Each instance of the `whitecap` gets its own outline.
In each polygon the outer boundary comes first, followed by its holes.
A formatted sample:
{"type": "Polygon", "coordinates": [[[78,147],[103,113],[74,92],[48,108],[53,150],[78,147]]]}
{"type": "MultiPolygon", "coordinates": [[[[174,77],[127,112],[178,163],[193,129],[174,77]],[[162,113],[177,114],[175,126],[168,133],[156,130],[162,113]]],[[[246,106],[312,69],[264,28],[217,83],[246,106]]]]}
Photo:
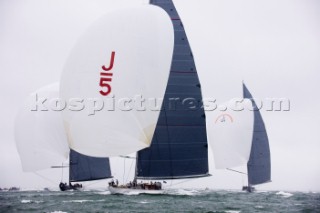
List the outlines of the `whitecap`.
{"type": "Polygon", "coordinates": [[[255,193],[269,193],[269,191],[255,191],[255,193]]]}
{"type": "Polygon", "coordinates": [[[67,213],[69,212],[59,211],[54,211],[52,212],[49,213],[67,213]]]}
{"type": "Polygon", "coordinates": [[[34,200],[36,201],[28,200],[21,200],[21,203],[38,203],[36,204],[41,203],[45,202],[44,201],[40,200],[34,200]]]}
{"type": "Polygon", "coordinates": [[[228,213],[240,213],[242,211],[230,210],[228,210],[224,212],[228,213]]]}
{"type": "Polygon", "coordinates": [[[192,196],[197,195],[201,193],[201,191],[193,189],[173,189],[169,190],[166,190],[166,194],[173,195],[185,195],[192,196]]]}
{"type": "Polygon", "coordinates": [[[280,191],[276,193],[276,195],[280,195],[284,197],[290,197],[294,195],[292,194],[287,192],[281,191],[280,191]]]}
{"type": "Polygon", "coordinates": [[[111,194],[110,191],[103,191],[101,192],[94,192],[95,194],[104,195],[110,195],[111,194]]]}
{"type": "Polygon", "coordinates": [[[124,193],[126,195],[137,195],[142,194],[141,191],[135,191],[134,190],[124,193]]]}
{"type": "Polygon", "coordinates": [[[79,203],[88,202],[92,202],[95,200],[70,200],[66,201],[62,201],[66,203],[72,202],[79,203]]]}

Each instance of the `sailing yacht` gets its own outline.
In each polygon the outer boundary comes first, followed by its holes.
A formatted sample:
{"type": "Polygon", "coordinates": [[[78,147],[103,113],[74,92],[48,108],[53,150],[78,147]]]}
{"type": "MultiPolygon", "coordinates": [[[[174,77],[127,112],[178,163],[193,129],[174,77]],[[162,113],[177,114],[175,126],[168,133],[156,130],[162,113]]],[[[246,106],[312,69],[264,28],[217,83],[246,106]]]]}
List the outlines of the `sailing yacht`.
{"type": "MultiPolygon", "coordinates": [[[[168,82],[174,46],[174,30],[172,22],[166,11],[156,5],[143,5],[132,7],[126,7],[110,12],[96,22],[80,37],[67,60],[61,77],[60,96],[63,100],[69,100],[75,97],[85,100],[94,100],[102,102],[101,107],[112,101],[115,109],[98,109],[88,115],[88,111],[63,111],[62,114],[70,148],[82,154],[97,157],[114,157],[131,154],[150,146],[158,122],[163,99],[168,82]],[[138,103],[134,97],[138,96],[147,102],[156,98],[159,109],[152,109],[148,106],[138,108],[129,108],[138,103]],[[121,109],[118,104],[123,104],[121,109]]],[[[149,189],[156,189],[161,188],[158,183],[149,185],[145,184],[140,188],[149,189]]],[[[109,188],[121,188],[114,186],[117,184],[110,184],[109,188]]]]}
{"type": "Polygon", "coordinates": [[[201,88],[192,52],[181,20],[172,1],[170,0],[151,0],[150,4],[158,6],[164,9],[170,17],[174,27],[174,48],[168,83],[166,87],[162,109],[160,113],[150,147],[138,151],[136,155],[136,167],[133,181],[123,186],[118,186],[110,183],[109,189],[111,193],[118,194],[125,194],[130,192],[154,194],[158,194],[163,193],[163,188],[160,180],[175,179],[196,178],[209,176],[208,169],[208,150],[205,121],[205,116],[203,108],[201,108],[202,100],[201,88]],[[197,106],[191,109],[188,103],[197,106]],[[176,103],[171,103],[173,99],[176,103]]]}
{"type": "Polygon", "coordinates": [[[253,185],[269,182],[271,178],[271,173],[270,154],[268,138],[263,120],[255,102],[245,84],[243,84],[243,99],[241,100],[229,101],[228,103],[222,104],[228,108],[223,112],[215,111],[207,111],[207,125],[208,135],[214,157],[215,165],[216,169],[223,169],[247,175],[248,179],[248,186],[244,186],[243,189],[251,193],[254,189],[253,185]],[[246,165],[248,173],[233,169],[245,165],[246,165]],[[239,108],[235,108],[233,103],[237,103],[239,108]]]}
{"type": "Polygon", "coordinates": [[[243,186],[243,190],[250,192],[254,191],[254,185],[266,183],[271,181],[271,163],[269,143],[268,136],[266,130],[265,125],[260,112],[250,92],[247,88],[245,84],[243,84],[243,97],[251,100],[254,110],[254,122],[252,142],[249,160],[247,164],[247,168],[248,186],[243,186]]]}
{"type": "Polygon", "coordinates": [[[59,185],[61,191],[80,189],[82,185],[78,183],[72,185],[71,182],[89,181],[101,179],[111,178],[111,174],[109,160],[108,158],[100,158],[85,156],[69,148],[67,142],[67,137],[63,125],[61,113],[60,111],[53,111],[43,108],[33,109],[33,99],[36,97],[40,99],[46,98],[50,100],[55,99],[59,97],[59,83],[54,83],[41,88],[29,95],[26,102],[21,108],[15,121],[15,139],[22,165],[23,170],[29,172],[34,172],[51,168],[63,168],[67,166],[52,166],[65,162],[69,158],[69,184],[61,182],[59,185]]]}
{"type": "Polygon", "coordinates": [[[60,182],[60,190],[78,189],[80,185],[72,185],[71,182],[93,180],[111,177],[108,157],[130,154],[149,146],[159,117],[160,110],[127,109],[128,98],[134,99],[138,96],[146,100],[163,97],[168,79],[173,50],[174,35],[172,22],[166,12],[159,7],[147,5],[132,7],[127,7],[112,11],[98,20],[81,36],[71,52],[65,64],[60,83],[47,86],[30,95],[27,101],[16,118],[15,138],[22,165],[24,171],[36,171],[52,167],[52,165],[58,165],[70,156],[70,173],[69,184],[60,182]],[[100,101],[106,104],[112,102],[122,105],[115,109],[97,109],[95,104],[100,101]],[[36,106],[37,98],[56,101],[53,109],[48,106],[36,106]],[[59,104],[66,103],[64,107],[59,104]]]}

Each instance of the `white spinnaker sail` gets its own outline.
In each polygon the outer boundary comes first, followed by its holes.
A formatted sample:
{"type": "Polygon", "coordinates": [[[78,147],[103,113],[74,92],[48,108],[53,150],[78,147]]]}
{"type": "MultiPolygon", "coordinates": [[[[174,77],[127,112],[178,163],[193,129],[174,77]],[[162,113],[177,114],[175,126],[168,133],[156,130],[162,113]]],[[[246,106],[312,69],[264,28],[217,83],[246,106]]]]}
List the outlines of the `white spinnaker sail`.
{"type": "Polygon", "coordinates": [[[54,83],[40,89],[29,95],[26,101],[19,111],[15,121],[15,139],[22,165],[23,170],[27,172],[36,171],[49,168],[55,165],[59,165],[68,159],[69,149],[63,123],[61,112],[52,110],[57,108],[50,104],[51,101],[59,97],[59,83],[54,83]],[[42,104],[42,100],[46,99],[48,100],[42,104]]]}
{"type": "Polygon", "coordinates": [[[221,105],[228,107],[224,112],[219,110],[220,107],[213,111],[206,111],[206,123],[208,139],[212,149],[214,157],[215,165],[216,169],[223,169],[235,167],[243,165],[247,163],[250,155],[252,141],[254,117],[253,116],[252,104],[249,99],[243,99],[242,103],[232,100],[221,105]]]}
{"type": "MultiPolygon", "coordinates": [[[[60,95],[63,100],[84,100],[84,110],[63,110],[63,117],[70,147],[78,152],[90,156],[105,157],[129,154],[149,146],[158,120],[159,112],[150,110],[148,99],[163,98],[169,75],[173,51],[174,34],[171,20],[165,11],[158,7],[149,5],[126,8],[110,12],[91,26],[78,41],[71,53],[65,65],[61,80],[60,95]],[[134,98],[141,95],[145,100],[142,104],[146,109],[135,105],[142,105],[134,98]],[[93,113],[93,100],[97,100],[96,108],[101,110],[93,113]],[[102,102],[105,102],[102,110],[102,102]]],[[[157,105],[161,107],[162,101],[158,101],[157,105]]]]}

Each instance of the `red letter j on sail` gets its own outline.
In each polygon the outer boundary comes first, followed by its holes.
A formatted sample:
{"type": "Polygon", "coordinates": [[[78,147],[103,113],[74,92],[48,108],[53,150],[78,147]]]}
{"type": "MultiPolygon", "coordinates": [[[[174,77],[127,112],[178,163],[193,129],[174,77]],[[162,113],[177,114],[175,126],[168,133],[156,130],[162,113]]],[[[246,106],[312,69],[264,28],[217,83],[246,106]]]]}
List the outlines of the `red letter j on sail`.
{"type": "Polygon", "coordinates": [[[104,64],[102,67],[102,71],[100,73],[100,82],[99,84],[101,88],[101,90],[99,91],[101,95],[106,96],[111,93],[111,87],[110,82],[111,84],[113,74],[111,71],[113,68],[115,55],[115,51],[112,51],[111,56],[111,58],[109,66],[107,68],[104,64]]]}

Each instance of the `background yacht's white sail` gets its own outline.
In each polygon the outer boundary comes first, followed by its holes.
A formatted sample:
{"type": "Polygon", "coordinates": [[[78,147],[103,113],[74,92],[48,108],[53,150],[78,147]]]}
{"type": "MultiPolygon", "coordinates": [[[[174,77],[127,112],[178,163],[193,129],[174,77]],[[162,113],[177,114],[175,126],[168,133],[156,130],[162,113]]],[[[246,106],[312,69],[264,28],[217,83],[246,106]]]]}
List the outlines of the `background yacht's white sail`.
{"type": "MultiPolygon", "coordinates": [[[[85,106],[82,110],[76,110],[72,111],[67,109],[63,111],[64,124],[67,132],[70,147],[78,152],[86,155],[99,157],[125,155],[149,146],[151,141],[160,111],[151,111],[148,99],[163,98],[168,78],[172,57],[174,36],[172,22],[166,12],[159,7],[148,5],[143,6],[126,8],[110,12],[91,26],[78,41],[71,53],[65,65],[61,80],[61,97],[65,100],[85,100],[76,104],[85,106]],[[142,102],[133,100],[141,95],[145,100],[142,104],[146,108],[139,106],[142,102]]],[[[161,107],[162,101],[158,101],[157,106],[161,107]]]]}
{"type": "Polygon", "coordinates": [[[234,99],[221,105],[226,106],[228,110],[220,111],[219,108],[213,111],[206,111],[206,121],[208,140],[211,146],[214,155],[215,167],[218,169],[222,169],[240,166],[247,163],[250,155],[253,131],[253,114],[251,101],[249,99],[245,99],[240,103],[236,103],[234,99]]]}
{"type": "Polygon", "coordinates": [[[23,169],[26,172],[32,172],[44,169],[52,168],[54,166],[58,166],[69,158],[69,169],[70,173],[69,180],[70,182],[77,181],[87,181],[107,178],[111,177],[110,167],[108,158],[98,158],[86,156],[69,149],[61,112],[62,104],[59,100],[59,83],[54,83],[40,89],[31,94],[19,112],[15,122],[15,138],[23,169]]]}
{"type": "MultiPolygon", "coordinates": [[[[29,172],[36,171],[49,168],[54,165],[61,165],[61,163],[67,160],[69,153],[69,149],[65,132],[63,125],[62,116],[60,111],[52,111],[48,105],[49,101],[55,98],[59,97],[59,83],[54,83],[40,89],[29,95],[29,96],[17,115],[15,122],[15,139],[23,170],[29,172]],[[36,97],[39,100],[47,99],[45,106],[37,105],[36,97]]],[[[42,104],[42,101],[38,102],[42,104]]]]}

